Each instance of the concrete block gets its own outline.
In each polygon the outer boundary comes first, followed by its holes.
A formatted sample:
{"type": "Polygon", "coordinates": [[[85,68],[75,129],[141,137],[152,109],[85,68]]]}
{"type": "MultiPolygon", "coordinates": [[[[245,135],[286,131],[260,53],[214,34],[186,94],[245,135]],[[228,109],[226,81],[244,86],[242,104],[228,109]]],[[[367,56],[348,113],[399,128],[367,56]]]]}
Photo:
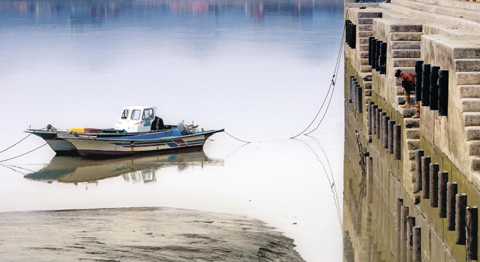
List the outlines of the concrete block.
{"type": "Polygon", "coordinates": [[[412,172],[415,171],[416,165],[415,161],[409,160],[408,163],[408,170],[412,172]]]}
{"type": "Polygon", "coordinates": [[[420,59],[421,57],[421,52],[420,50],[404,49],[401,49],[397,50],[392,50],[392,54],[393,58],[415,58],[420,59]]]}
{"type": "Polygon", "coordinates": [[[450,70],[453,72],[458,71],[456,68],[462,71],[467,70],[472,71],[471,66],[475,64],[475,62],[467,61],[459,61],[456,65],[454,61],[457,60],[479,59],[480,52],[476,54],[475,50],[480,48],[480,40],[472,35],[461,35],[454,35],[456,36],[446,35],[423,35],[421,40],[422,44],[422,59],[427,64],[431,64],[436,66],[440,66],[442,70],[450,70]]]}
{"type": "MultiPolygon", "coordinates": [[[[405,15],[409,17],[420,17],[426,21],[431,21],[436,24],[443,24],[442,33],[445,33],[460,28],[472,31],[479,32],[479,24],[471,20],[472,19],[478,20],[478,11],[460,9],[448,7],[438,7],[437,3],[432,3],[432,5],[426,5],[422,3],[418,3],[415,1],[392,0],[392,3],[380,3],[379,6],[396,13],[405,15]],[[468,17],[471,19],[464,19],[464,17],[468,17]],[[454,27],[448,27],[450,26],[456,26],[454,27]]],[[[459,1],[450,1],[452,3],[459,1]]]]}
{"type": "Polygon", "coordinates": [[[457,59],[455,60],[454,61],[454,67],[457,72],[479,72],[480,70],[480,59],[457,59]]]}
{"type": "Polygon", "coordinates": [[[464,128],[467,135],[467,140],[480,140],[480,126],[478,127],[469,126],[464,128]]]}
{"type": "Polygon", "coordinates": [[[401,32],[403,33],[391,33],[390,35],[390,39],[393,41],[420,41],[423,33],[421,32],[411,32],[405,33],[401,32]]]}
{"type": "Polygon", "coordinates": [[[373,82],[364,82],[364,89],[371,89],[372,83],[373,82]]]}
{"type": "MultiPolygon", "coordinates": [[[[407,145],[407,149],[409,150],[413,150],[413,151],[420,148],[420,139],[406,139],[407,145]]],[[[479,150],[480,152],[480,149],[479,150]]]]}
{"type": "Polygon", "coordinates": [[[405,19],[391,18],[389,19],[373,19],[373,24],[372,29],[374,32],[374,36],[378,39],[385,42],[385,41],[390,40],[390,33],[406,33],[413,32],[422,33],[422,25],[418,23],[418,20],[412,19],[405,19]]]}
{"type": "Polygon", "coordinates": [[[358,34],[359,37],[369,37],[373,36],[373,32],[371,31],[359,31],[358,34]]]}
{"type": "Polygon", "coordinates": [[[477,4],[471,2],[455,1],[452,2],[451,0],[418,0],[419,2],[423,2],[451,8],[453,7],[458,8],[470,10],[475,10],[480,11],[480,6],[477,4]]]}
{"type": "Polygon", "coordinates": [[[394,58],[393,61],[393,66],[396,67],[414,67],[415,65],[415,61],[418,59],[404,58],[394,58]]]}
{"type": "Polygon", "coordinates": [[[394,25],[391,25],[390,30],[390,32],[422,32],[423,28],[422,25],[404,24],[398,24],[394,25]]]}
{"type": "Polygon", "coordinates": [[[389,28],[389,20],[381,19],[375,19],[373,22],[372,29],[374,36],[377,40],[386,41],[387,39],[388,32],[389,28]]]}
{"type": "Polygon", "coordinates": [[[358,12],[358,18],[382,18],[382,12],[358,12]]]}
{"type": "Polygon", "coordinates": [[[361,65],[361,72],[371,72],[372,70],[370,66],[368,65],[361,65]]]}
{"type": "MultiPolygon", "coordinates": [[[[480,59],[480,40],[473,35],[467,34],[458,34],[454,35],[422,35],[422,45],[428,47],[425,51],[435,52],[440,55],[445,56],[451,63],[451,60],[464,59],[480,59]]],[[[435,65],[441,66],[439,63],[435,65]]],[[[430,60],[425,62],[430,63],[430,60]]]]}
{"type": "Polygon", "coordinates": [[[480,113],[470,112],[466,112],[461,115],[463,115],[464,125],[467,126],[480,126],[480,113]]]}
{"type": "Polygon", "coordinates": [[[420,49],[421,47],[421,42],[419,41],[393,41],[389,44],[391,45],[391,49],[420,49]]]}
{"type": "Polygon", "coordinates": [[[461,85],[457,87],[459,88],[460,98],[480,98],[480,85],[461,85]]]}
{"type": "Polygon", "coordinates": [[[359,37],[359,39],[358,44],[361,45],[368,45],[369,41],[369,38],[367,37],[359,37]]]}
{"type": "Polygon", "coordinates": [[[359,18],[358,20],[358,24],[371,24],[373,23],[373,19],[371,18],[359,18]]]}
{"type": "Polygon", "coordinates": [[[367,59],[368,62],[368,51],[360,51],[360,58],[363,59],[367,59]]]}
{"type": "MultiPolygon", "coordinates": [[[[400,86],[396,86],[395,88],[397,96],[403,96],[404,94],[403,90],[402,92],[402,87],[400,86]]],[[[404,99],[400,100],[399,99],[399,103],[401,100],[403,105],[404,102],[404,99]]]]}
{"type": "Polygon", "coordinates": [[[455,47],[453,51],[453,58],[456,59],[480,59],[480,48],[472,47],[455,47]]]}
{"type": "Polygon", "coordinates": [[[473,171],[480,171],[480,157],[478,156],[470,156],[471,166],[473,171]]]}
{"type": "Polygon", "coordinates": [[[414,105],[413,107],[407,108],[403,108],[402,107],[401,112],[404,118],[411,118],[415,113],[414,105]]]}
{"type": "Polygon", "coordinates": [[[480,172],[476,171],[474,171],[471,175],[471,180],[475,188],[480,188],[480,172]]]}
{"type": "Polygon", "coordinates": [[[423,29],[423,34],[426,35],[437,35],[442,34],[443,30],[445,30],[445,27],[440,24],[424,24],[423,29]]]}
{"type": "Polygon", "coordinates": [[[480,141],[467,141],[468,155],[471,156],[480,156],[480,141]]]}
{"type": "Polygon", "coordinates": [[[415,160],[416,153],[414,152],[416,151],[408,151],[409,159],[410,160],[415,160]]]}
{"type": "Polygon", "coordinates": [[[367,45],[358,45],[357,48],[359,51],[367,51],[368,53],[368,50],[369,46],[367,45]]]}
{"type": "Polygon", "coordinates": [[[391,19],[390,20],[400,19],[404,16],[403,15],[396,12],[393,12],[389,10],[385,10],[383,13],[383,17],[382,18],[387,20],[391,19]]]}
{"type": "Polygon", "coordinates": [[[480,112],[480,98],[463,98],[461,99],[460,100],[462,105],[463,111],[464,112],[480,112]]]}
{"type": "MultiPolygon", "coordinates": [[[[406,128],[405,130],[406,134],[406,138],[409,139],[420,139],[420,132],[421,134],[420,128],[406,128]]],[[[479,129],[480,131],[480,128],[479,129]]]]}
{"type": "Polygon", "coordinates": [[[394,0],[390,3],[397,5],[401,5],[408,8],[413,9],[420,11],[424,11],[435,14],[440,14],[450,16],[453,18],[455,17],[462,18],[467,18],[467,17],[477,19],[478,13],[476,17],[474,10],[467,10],[463,8],[457,8],[450,4],[443,6],[436,2],[428,2],[424,0],[416,1],[410,1],[394,0]]]}
{"type": "Polygon", "coordinates": [[[458,72],[456,73],[457,81],[457,85],[480,85],[480,72],[458,72]]]}
{"type": "Polygon", "coordinates": [[[363,81],[367,81],[371,82],[372,80],[372,74],[370,73],[360,73],[361,77],[362,77],[363,81]]]}
{"type": "Polygon", "coordinates": [[[372,90],[370,89],[365,89],[364,92],[365,96],[371,96],[372,90]]]}
{"type": "Polygon", "coordinates": [[[404,120],[404,124],[405,128],[420,128],[420,119],[417,119],[407,118],[405,119],[404,120]]]}
{"type": "Polygon", "coordinates": [[[359,25],[357,25],[358,30],[361,31],[372,31],[372,25],[370,24],[365,25],[364,23],[363,25],[361,24],[359,25]]]}

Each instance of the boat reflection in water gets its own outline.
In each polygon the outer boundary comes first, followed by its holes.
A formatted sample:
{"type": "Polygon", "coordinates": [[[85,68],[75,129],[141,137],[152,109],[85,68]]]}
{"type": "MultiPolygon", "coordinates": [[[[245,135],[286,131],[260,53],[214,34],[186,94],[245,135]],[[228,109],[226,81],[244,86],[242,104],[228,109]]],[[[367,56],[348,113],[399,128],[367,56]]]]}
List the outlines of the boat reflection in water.
{"type": "Polygon", "coordinates": [[[58,182],[67,183],[95,182],[104,179],[122,175],[125,181],[130,182],[143,182],[147,183],[156,181],[156,174],[161,168],[168,167],[177,166],[178,171],[183,171],[192,166],[217,165],[223,165],[223,160],[219,159],[209,159],[202,150],[197,150],[182,153],[143,155],[111,159],[96,160],[70,156],[55,156],[47,166],[36,172],[25,175],[25,178],[33,180],[49,182],[58,181],[58,182]]]}

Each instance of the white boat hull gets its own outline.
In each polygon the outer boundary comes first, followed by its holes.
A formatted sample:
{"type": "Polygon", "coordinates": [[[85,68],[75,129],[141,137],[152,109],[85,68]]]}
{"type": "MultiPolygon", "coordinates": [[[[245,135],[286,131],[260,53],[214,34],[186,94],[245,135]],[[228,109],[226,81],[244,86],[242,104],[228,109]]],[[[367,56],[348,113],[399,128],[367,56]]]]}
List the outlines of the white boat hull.
{"type": "Polygon", "coordinates": [[[70,154],[76,152],[76,148],[74,145],[67,141],[62,139],[45,139],[45,140],[48,144],[56,153],[63,154],[70,154]]]}
{"type": "Polygon", "coordinates": [[[59,134],[67,134],[67,132],[63,131],[48,131],[40,129],[27,129],[25,132],[36,135],[36,136],[40,137],[45,140],[52,149],[53,150],[58,154],[67,155],[76,154],[76,149],[74,145],[67,141],[63,139],[58,137],[59,134]]]}
{"type": "Polygon", "coordinates": [[[203,133],[178,137],[171,137],[160,139],[135,139],[135,137],[131,137],[131,139],[100,139],[75,137],[69,138],[65,138],[69,143],[73,144],[81,156],[104,155],[127,155],[139,153],[167,151],[190,149],[203,147],[206,140],[210,136],[217,132],[207,132],[203,133]]]}

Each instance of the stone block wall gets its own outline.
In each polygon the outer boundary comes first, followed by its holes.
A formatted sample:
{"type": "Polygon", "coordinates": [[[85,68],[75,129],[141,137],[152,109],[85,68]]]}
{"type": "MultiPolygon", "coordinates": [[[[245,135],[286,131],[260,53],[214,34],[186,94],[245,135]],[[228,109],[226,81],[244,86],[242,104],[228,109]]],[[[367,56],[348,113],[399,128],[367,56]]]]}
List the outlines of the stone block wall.
{"type": "MultiPolygon", "coordinates": [[[[357,130],[363,144],[372,160],[372,187],[379,190],[370,197],[375,205],[370,205],[371,213],[365,212],[359,220],[368,219],[369,230],[376,228],[387,230],[393,229],[392,221],[398,221],[398,211],[395,204],[400,197],[422,230],[422,261],[466,261],[466,245],[455,245],[455,232],[446,230],[446,220],[438,217],[438,210],[431,207],[430,199],[421,197],[422,193],[415,190],[418,171],[420,167],[415,159],[417,149],[423,150],[425,156],[429,156],[432,163],[438,164],[440,170],[448,171],[448,181],[458,183],[458,193],[467,193],[467,206],[480,206],[480,24],[477,20],[480,15],[480,4],[443,0],[419,0],[415,1],[392,0],[391,3],[346,5],[345,18],[356,25],[355,48],[345,46],[345,84],[352,75],[364,91],[362,99],[363,112],[356,112],[347,101],[346,106],[346,122],[351,122],[344,133],[357,130]],[[415,60],[448,71],[448,114],[441,116],[435,107],[421,106],[421,119],[411,119],[415,108],[399,108],[404,102],[401,84],[393,77],[398,68],[404,72],[415,72],[415,60]],[[379,108],[386,117],[400,126],[400,160],[385,147],[385,139],[390,134],[378,130],[386,130],[374,108],[379,108]],[[385,73],[369,66],[369,41],[371,37],[387,44],[385,73]]],[[[388,254],[401,261],[404,254],[392,246],[383,247],[374,241],[394,243],[398,237],[394,231],[379,235],[370,235],[373,242],[369,248],[381,253],[380,258],[388,254]]],[[[355,176],[362,181],[362,175],[357,172],[355,176]]],[[[345,86],[346,97],[351,89],[345,86]]],[[[355,247],[354,238],[349,234],[350,239],[355,247]]]]}

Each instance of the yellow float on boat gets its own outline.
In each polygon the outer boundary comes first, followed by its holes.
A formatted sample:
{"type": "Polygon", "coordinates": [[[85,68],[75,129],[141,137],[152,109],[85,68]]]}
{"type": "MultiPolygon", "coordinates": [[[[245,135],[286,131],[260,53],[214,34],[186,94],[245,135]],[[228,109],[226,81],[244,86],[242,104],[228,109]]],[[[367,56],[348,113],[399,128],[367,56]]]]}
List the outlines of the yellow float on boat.
{"type": "Polygon", "coordinates": [[[101,133],[102,131],[102,129],[94,128],[70,128],[66,130],[72,133],[76,132],[77,134],[88,133],[101,133]]]}
{"type": "Polygon", "coordinates": [[[84,133],[84,128],[70,128],[68,129],[66,130],[73,133],[74,132],[80,133],[84,133]]]}

